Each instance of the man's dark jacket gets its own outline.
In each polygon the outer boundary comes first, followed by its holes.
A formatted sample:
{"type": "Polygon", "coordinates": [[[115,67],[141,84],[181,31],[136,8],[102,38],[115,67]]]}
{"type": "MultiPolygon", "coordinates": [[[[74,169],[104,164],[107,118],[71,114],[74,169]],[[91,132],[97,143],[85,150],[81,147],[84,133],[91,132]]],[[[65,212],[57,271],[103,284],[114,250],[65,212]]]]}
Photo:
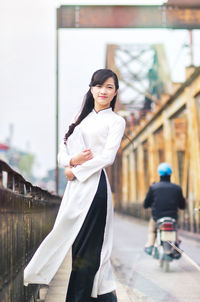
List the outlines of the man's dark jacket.
{"type": "Polygon", "coordinates": [[[181,187],[175,184],[170,182],[170,178],[168,177],[161,177],[161,178],[160,182],[152,184],[150,187],[146,197],[143,204],[144,208],[148,208],[151,207],[152,211],[152,216],[155,221],[160,218],[165,217],[171,217],[177,219],[178,217],[178,209],[184,209],[185,207],[185,200],[183,196],[181,187]]]}

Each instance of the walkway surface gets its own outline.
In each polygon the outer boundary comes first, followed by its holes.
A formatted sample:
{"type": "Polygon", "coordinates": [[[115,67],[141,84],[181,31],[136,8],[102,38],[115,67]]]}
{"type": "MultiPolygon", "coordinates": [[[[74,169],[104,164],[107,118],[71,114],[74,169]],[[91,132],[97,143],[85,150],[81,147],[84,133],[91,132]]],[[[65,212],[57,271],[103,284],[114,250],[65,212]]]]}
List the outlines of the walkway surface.
{"type": "MultiPolygon", "coordinates": [[[[112,258],[112,262],[117,282],[117,292],[118,302],[195,302],[200,301],[200,272],[182,257],[180,260],[171,262],[169,273],[165,273],[160,269],[158,261],[145,254],[143,250],[147,235],[147,222],[142,221],[134,218],[116,214],[115,219],[114,228],[115,232],[112,258]]],[[[70,255],[67,256],[51,283],[48,289],[46,288],[41,289],[41,301],[50,302],[65,302],[68,279],[70,272],[70,255]]],[[[199,259],[200,241],[188,238],[180,231],[180,237],[182,240],[181,248],[198,264],[200,264],[199,259]]]]}
{"type": "MultiPolygon", "coordinates": [[[[70,270],[71,272],[70,254],[68,254],[64,260],[60,268],[51,282],[48,289],[43,287],[40,291],[40,296],[41,300],[39,301],[52,302],[65,302],[66,293],[67,289],[67,285],[69,280],[70,270]]],[[[117,293],[118,301],[121,302],[135,302],[140,300],[135,300],[135,294],[131,293],[129,288],[124,285],[123,285],[117,280],[117,293]]],[[[117,275],[116,278],[117,279],[117,275]]]]}

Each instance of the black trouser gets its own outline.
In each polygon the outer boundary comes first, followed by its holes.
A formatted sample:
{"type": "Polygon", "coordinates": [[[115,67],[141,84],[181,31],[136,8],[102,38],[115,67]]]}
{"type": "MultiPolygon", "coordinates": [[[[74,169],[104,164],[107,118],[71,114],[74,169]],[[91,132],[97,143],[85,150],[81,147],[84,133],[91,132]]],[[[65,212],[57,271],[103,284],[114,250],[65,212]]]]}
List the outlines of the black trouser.
{"type": "Polygon", "coordinates": [[[104,172],[102,171],[97,191],[94,198],[87,215],[85,220],[73,244],[72,249],[72,270],[71,274],[67,293],[66,302],[90,302],[94,301],[103,302],[117,302],[115,295],[113,293],[109,293],[104,295],[98,296],[98,298],[91,298],[91,294],[95,275],[98,270],[100,265],[100,261],[101,251],[103,243],[106,220],[107,210],[107,186],[104,172]]]}

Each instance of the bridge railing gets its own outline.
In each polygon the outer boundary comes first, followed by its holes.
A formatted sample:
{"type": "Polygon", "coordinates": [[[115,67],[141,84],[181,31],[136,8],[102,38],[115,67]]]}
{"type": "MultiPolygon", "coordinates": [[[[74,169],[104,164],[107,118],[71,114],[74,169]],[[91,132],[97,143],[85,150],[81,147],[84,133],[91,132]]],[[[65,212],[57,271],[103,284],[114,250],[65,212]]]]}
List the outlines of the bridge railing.
{"type": "Polygon", "coordinates": [[[24,268],[41,242],[52,228],[55,220],[60,203],[60,197],[52,194],[26,181],[21,175],[10,168],[5,162],[0,160],[0,302],[22,302],[37,301],[38,289],[38,285],[30,285],[27,287],[23,287],[23,272],[24,268]]]}

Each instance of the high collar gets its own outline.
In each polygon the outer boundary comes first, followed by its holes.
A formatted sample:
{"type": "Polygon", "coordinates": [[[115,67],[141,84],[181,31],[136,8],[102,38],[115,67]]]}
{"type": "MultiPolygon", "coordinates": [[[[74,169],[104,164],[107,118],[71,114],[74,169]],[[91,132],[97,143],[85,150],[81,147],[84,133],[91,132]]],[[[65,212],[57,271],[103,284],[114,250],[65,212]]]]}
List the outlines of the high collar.
{"type": "Polygon", "coordinates": [[[168,175],[164,176],[160,176],[160,181],[166,182],[170,182],[170,176],[166,176],[168,175]]]}
{"type": "Polygon", "coordinates": [[[103,114],[108,113],[112,111],[112,109],[110,106],[109,108],[103,109],[97,112],[95,111],[97,110],[93,109],[92,112],[99,115],[99,114],[103,114]]]}

